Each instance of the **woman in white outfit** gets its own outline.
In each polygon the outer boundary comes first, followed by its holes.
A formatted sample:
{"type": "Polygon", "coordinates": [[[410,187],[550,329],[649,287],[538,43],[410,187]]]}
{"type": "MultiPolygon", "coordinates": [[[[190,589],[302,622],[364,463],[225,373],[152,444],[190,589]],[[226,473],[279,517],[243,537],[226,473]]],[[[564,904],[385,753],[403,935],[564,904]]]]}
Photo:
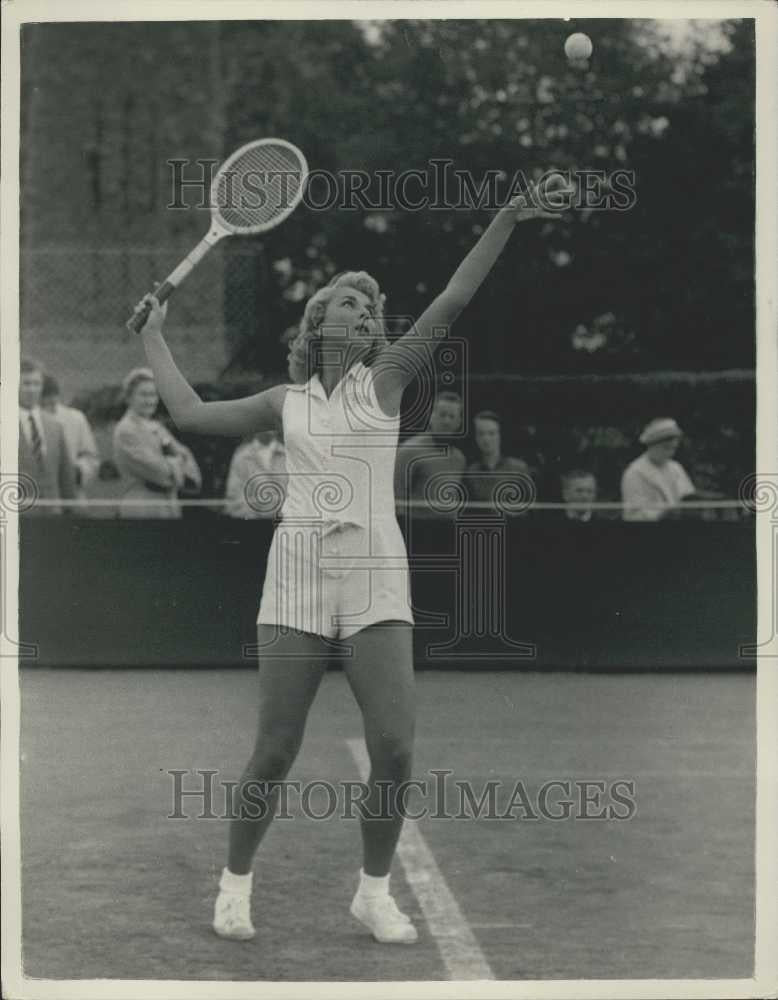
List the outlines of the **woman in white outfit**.
{"type": "Polygon", "coordinates": [[[349,644],[342,666],[361,710],[371,769],[361,822],[363,851],[362,868],[350,912],[382,942],[412,943],[418,932],[389,895],[389,871],[402,825],[402,814],[389,803],[378,782],[395,788],[410,777],[415,715],[408,567],[404,541],[395,517],[393,478],[402,393],[409,382],[432,363],[441,328],[449,329],[490,271],[519,220],[556,217],[549,205],[538,209],[534,190],[525,205],[517,198],[500,210],[442,291],[409,332],[388,344],[383,333],[383,299],[376,281],[364,272],[344,272],[310,299],[290,354],[291,385],[280,385],[239,401],[202,402],[178,369],[161,335],[165,310],[152,298],[152,312],[142,332],[147,357],[170,415],[183,431],[241,436],[265,429],[281,428],[287,451],[288,492],[270,551],[258,619],[260,656],[258,729],[254,748],[235,798],[246,810],[230,821],[228,865],[222,872],[213,923],[216,933],[245,940],[254,936],[250,912],[253,857],[272,819],[275,800],[271,789],[259,818],[256,803],[257,782],[280,782],[286,777],[300,747],[307,715],[336,642],[349,644]]]}

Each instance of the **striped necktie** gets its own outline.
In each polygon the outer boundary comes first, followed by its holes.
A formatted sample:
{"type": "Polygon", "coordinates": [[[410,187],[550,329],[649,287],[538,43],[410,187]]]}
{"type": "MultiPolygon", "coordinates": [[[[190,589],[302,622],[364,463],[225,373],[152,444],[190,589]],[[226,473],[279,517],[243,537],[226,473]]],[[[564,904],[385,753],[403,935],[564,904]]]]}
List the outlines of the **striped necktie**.
{"type": "Polygon", "coordinates": [[[38,466],[42,466],[42,441],[40,433],[38,429],[37,424],[32,413],[30,413],[29,417],[31,436],[32,449],[34,457],[38,466]]]}

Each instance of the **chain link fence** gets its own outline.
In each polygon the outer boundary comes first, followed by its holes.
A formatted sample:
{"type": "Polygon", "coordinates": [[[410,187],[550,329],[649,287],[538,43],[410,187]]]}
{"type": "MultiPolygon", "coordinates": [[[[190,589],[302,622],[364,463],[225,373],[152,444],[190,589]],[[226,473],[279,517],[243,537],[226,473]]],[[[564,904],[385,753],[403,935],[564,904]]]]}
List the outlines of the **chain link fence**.
{"type": "MultiPolygon", "coordinates": [[[[61,384],[66,398],[121,382],[125,374],[144,360],[140,339],[126,330],[124,325],[138,299],[169,272],[187,251],[104,246],[91,249],[69,246],[43,246],[22,250],[20,260],[21,307],[20,320],[22,353],[36,358],[61,384]]],[[[171,346],[191,381],[216,380],[229,361],[224,315],[224,265],[218,254],[212,254],[178,295],[166,331],[171,346]]]]}

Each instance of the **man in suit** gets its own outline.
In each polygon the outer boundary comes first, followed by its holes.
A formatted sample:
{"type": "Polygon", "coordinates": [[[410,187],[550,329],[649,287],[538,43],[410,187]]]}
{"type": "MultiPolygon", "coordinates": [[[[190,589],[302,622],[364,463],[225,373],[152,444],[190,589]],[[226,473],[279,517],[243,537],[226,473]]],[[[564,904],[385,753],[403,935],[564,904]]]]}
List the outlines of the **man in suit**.
{"type": "MultiPolygon", "coordinates": [[[[62,428],[55,418],[42,410],[40,405],[43,383],[43,373],[41,365],[27,358],[23,358],[21,364],[19,394],[19,473],[35,482],[38,500],[75,500],[75,479],[74,468],[69,455],[62,428]]],[[[57,504],[45,505],[35,502],[27,513],[38,515],[52,515],[62,513],[62,508],[57,504]]],[[[24,489],[31,488],[22,480],[24,489]]]]}
{"type": "Polygon", "coordinates": [[[461,486],[466,464],[465,454],[453,443],[453,436],[461,430],[462,416],[462,402],[458,394],[451,391],[441,391],[436,397],[430,417],[428,430],[408,438],[398,446],[395,469],[395,498],[400,501],[409,500],[423,506],[416,508],[415,513],[428,515],[443,514],[448,510],[445,500],[449,492],[448,486],[461,486]]]}
{"type": "Polygon", "coordinates": [[[522,459],[504,455],[502,451],[500,418],[494,411],[484,410],[475,415],[473,422],[474,436],[479,455],[478,459],[470,464],[467,471],[466,482],[470,499],[477,502],[494,504],[495,508],[518,514],[525,514],[535,496],[535,489],[529,465],[522,459]]]}

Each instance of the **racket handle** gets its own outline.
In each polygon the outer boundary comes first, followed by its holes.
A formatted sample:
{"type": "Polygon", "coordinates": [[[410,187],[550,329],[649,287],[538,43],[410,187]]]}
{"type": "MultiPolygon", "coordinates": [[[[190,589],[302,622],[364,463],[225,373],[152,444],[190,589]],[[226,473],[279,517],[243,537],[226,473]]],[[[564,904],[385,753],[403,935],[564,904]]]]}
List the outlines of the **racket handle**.
{"type": "MultiPolygon", "coordinates": [[[[126,322],[126,327],[134,333],[140,333],[146,322],[151,311],[151,307],[147,302],[140,311],[133,313],[132,317],[126,322]]],[[[154,294],[158,301],[162,304],[168,299],[175,289],[175,286],[168,281],[166,281],[157,288],[154,294]]]]}

